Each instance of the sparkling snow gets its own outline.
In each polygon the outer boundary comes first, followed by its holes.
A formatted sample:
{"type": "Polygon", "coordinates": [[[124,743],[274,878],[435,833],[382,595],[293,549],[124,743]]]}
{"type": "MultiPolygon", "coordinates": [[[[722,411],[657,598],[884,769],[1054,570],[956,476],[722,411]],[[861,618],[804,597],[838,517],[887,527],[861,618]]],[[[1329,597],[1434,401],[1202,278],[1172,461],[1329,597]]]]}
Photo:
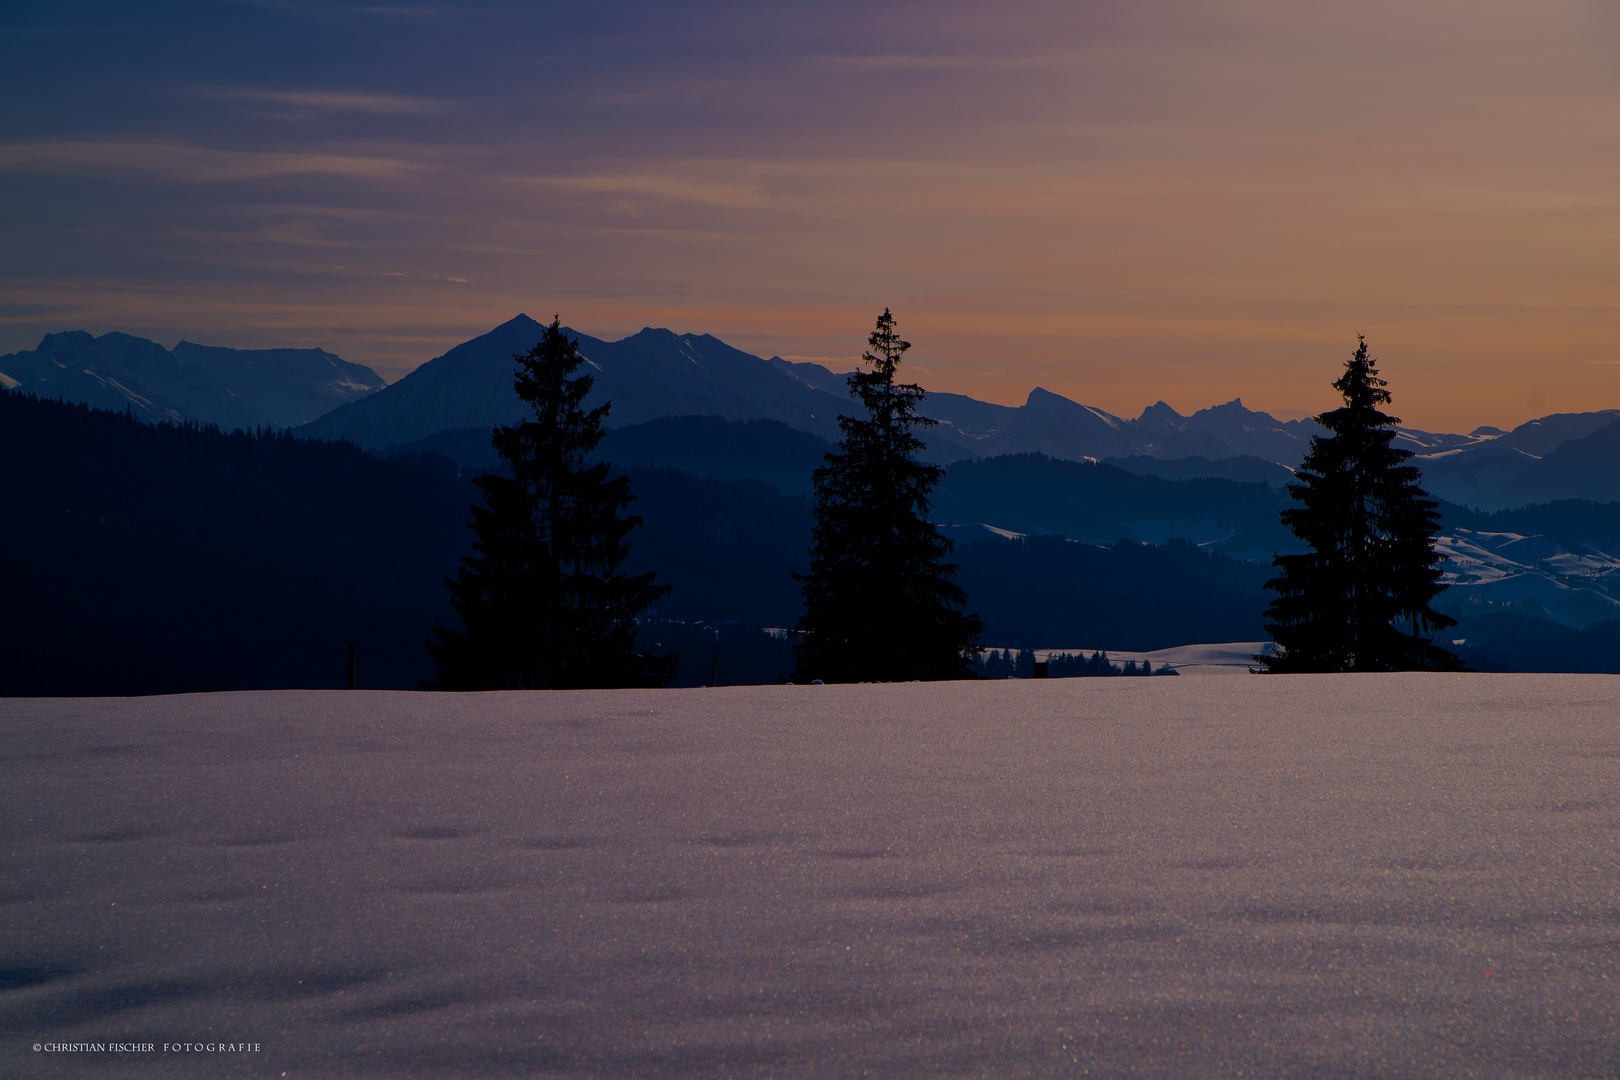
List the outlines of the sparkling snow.
{"type": "Polygon", "coordinates": [[[9,1076],[679,1076],[686,1077],[1211,1076],[1592,1077],[1620,1075],[1620,677],[1572,675],[1366,675],[1077,680],[481,695],[292,691],[132,699],[0,701],[0,782],[7,871],[0,879],[0,1073],[9,1076]],[[259,1054],[38,1054],[32,1044],[106,1040],[258,1042],[259,1054]]]}

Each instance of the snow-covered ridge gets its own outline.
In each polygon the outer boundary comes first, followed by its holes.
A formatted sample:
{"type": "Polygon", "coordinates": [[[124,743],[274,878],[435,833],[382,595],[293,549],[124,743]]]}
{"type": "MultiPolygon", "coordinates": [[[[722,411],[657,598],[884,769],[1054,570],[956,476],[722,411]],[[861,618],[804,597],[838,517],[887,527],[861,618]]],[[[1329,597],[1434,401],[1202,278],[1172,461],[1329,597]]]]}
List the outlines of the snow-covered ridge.
{"type": "Polygon", "coordinates": [[[129,411],[146,422],[199,422],[224,428],[289,427],[305,424],[344,403],[380,390],[385,383],[373,370],[320,349],[236,350],[181,341],[171,351],[150,340],[116,332],[94,337],[84,331],[46,335],[35,350],[0,356],[0,382],[9,390],[83,403],[111,411],[129,411]]]}
{"type": "Polygon", "coordinates": [[[1441,608],[1453,613],[1480,614],[1493,609],[1509,610],[1556,620],[1567,625],[1584,627],[1594,622],[1620,618],[1620,558],[1589,543],[1572,549],[1545,536],[1455,529],[1437,539],[1436,548],[1445,556],[1443,580],[1449,587],[1439,600],[1441,608]]]}
{"type": "MultiPolygon", "coordinates": [[[[374,373],[319,350],[236,351],[179,343],[173,352],[129,335],[50,334],[36,351],[0,357],[0,384],[119,410],[129,408],[148,421],[191,419],[231,426],[299,426],[311,438],[345,438],[374,451],[447,448],[446,437],[513,422],[525,412],[512,389],[513,356],[532,348],[544,328],[523,314],[456,347],[385,389],[374,373]]],[[[1268,482],[1281,483],[1277,467],[1295,469],[1322,428],[1310,419],[1284,421],[1244,406],[1240,398],[1183,416],[1161,399],[1131,420],[1035,386],[1017,408],[938,391],[927,394],[921,411],[939,423],[925,433],[928,459],[937,463],[1034,452],[1064,460],[1111,460],[1134,472],[1150,472],[1161,462],[1177,478],[1229,475],[1234,461],[1271,470],[1268,482]]],[[[754,356],[714,337],[649,327],[616,342],[574,332],[595,382],[592,405],[611,401],[610,428],[679,416],[711,416],[731,420],[773,420],[836,442],[838,415],[852,411],[844,375],[817,364],[754,356]]],[[[1620,409],[1539,417],[1510,431],[1484,426],[1462,435],[1400,428],[1394,444],[1413,453],[1427,491],[1450,502],[1487,509],[1565,498],[1620,500],[1620,426],[1620,409]]]]}

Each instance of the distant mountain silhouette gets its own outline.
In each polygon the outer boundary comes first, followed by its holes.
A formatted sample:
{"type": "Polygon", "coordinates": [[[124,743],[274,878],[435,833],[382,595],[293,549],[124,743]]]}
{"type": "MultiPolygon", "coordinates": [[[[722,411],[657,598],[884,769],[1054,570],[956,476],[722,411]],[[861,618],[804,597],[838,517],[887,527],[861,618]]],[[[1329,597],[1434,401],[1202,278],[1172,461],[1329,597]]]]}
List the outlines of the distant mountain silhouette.
{"type": "MultiPolygon", "coordinates": [[[[836,445],[812,433],[795,430],[776,420],[727,421],[713,416],[671,417],[610,429],[595,455],[621,468],[637,466],[675,468],[695,476],[726,480],[751,479],[771,484],[786,494],[810,496],[812,473],[836,445]]],[[[438,433],[413,443],[389,448],[379,456],[438,454],[451,459],[473,474],[504,469],[493,448],[489,428],[467,428],[438,433]]]]}
{"type": "MultiPolygon", "coordinates": [[[[703,415],[732,420],[775,419],[797,429],[837,439],[836,415],[852,407],[845,401],[764,360],[728,346],[716,338],[648,328],[628,338],[611,343],[569,329],[587,360],[585,371],[597,380],[589,403],[613,402],[608,426],[620,427],[670,416],[703,415]]],[[[527,352],[540,337],[542,325],[521,314],[484,335],[467,342],[426,363],[379,394],[337,409],[299,432],[311,438],[346,438],[370,450],[412,444],[443,431],[511,424],[525,413],[512,388],[514,356],[527,352]]]]}
{"type": "Polygon", "coordinates": [[[116,332],[94,337],[82,330],[47,335],[35,350],[0,356],[0,385],[43,398],[57,398],[119,412],[130,411],[145,422],[197,422],[217,425],[224,430],[301,426],[349,400],[381,390],[385,383],[374,371],[319,349],[239,350],[181,342],[171,351],[150,340],[116,332]]]}
{"type": "MultiPolygon", "coordinates": [[[[539,340],[541,324],[521,314],[489,332],[457,346],[384,389],[374,373],[320,350],[229,350],[180,343],[173,351],[130,335],[74,332],[46,336],[39,349],[0,358],[0,386],[132,413],[149,422],[196,420],[230,427],[295,426],[300,437],[349,440],[385,456],[404,451],[442,453],[469,468],[490,465],[489,430],[524,413],[512,389],[513,359],[539,340]]],[[[1016,407],[945,392],[928,392],[922,412],[939,423],[927,432],[926,458],[940,464],[1032,452],[1063,461],[1112,460],[1133,473],[1171,478],[1265,479],[1274,487],[1285,484],[1320,428],[1312,419],[1284,421],[1244,406],[1240,398],[1183,416],[1162,400],[1130,420],[1037,387],[1016,407]]],[[[709,336],[648,328],[614,343],[573,331],[596,382],[592,403],[613,402],[608,427],[614,431],[681,417],[774,422],[832,443],[839,439],[837,416],[852,411],[843,374],[816,363],[760,358],[709,336]]],[[[1401,428],[1394,445],[1412,452],[1430,494],[1460,505],[1497,509],[1549,497],[1615,498],[1620,451],[1602,440],[1549,461],[1568,442],[1584,440],[1620,418],[1620,409],[1539,417],[1508,432],[1484,426],[1462,435],[1401,428]]],[[[639,434],[627,461],[697,467],[720,456],[738,458],[737,473],[796,489],[775,465],[745,461],[752,453],[779,454],[786,444],[763,428],[743,433],[713,426],[665,426],[639,434]]]]}
{"type": "MultiPolygon", "coordinates": [[[[929,459],[942,463],[1035,452],[1060,461],[1113,460],[1131,472],[1173,479],[1201,477],[1266,480],[1274,486],[1285,484],[1321,428],[1311,419],[1284,421],[1244,406],[1240,398],[1184,416],[1161,400],[1130,420],[1037,387],[1016,408],[945,392],[929,392],[921,411],[940,423],[927,433],[929,459]]],[[[775,421],[833,442],[839,438],[835,417],[852,408],[844,392],[846,376],[819,364],[753,356],[715,338],[648,328],[615,343],[574,332],[597,380],[594,401],[614,401],[609,426],[616,429],[679,416],[775,421]]],[[[510,387],[513,358],[537,341],[541,325],[522,314],[491,332],[455,348],[380,393],[339,409],[299,432],[314,437],[349,438],[370,449],[440,451],[467,465],[488,463],[488,429],[515,420],[522,412],[510,387]]],[[[1566,440],[1582,438],[1620,417],[1620,410],[1540,417],[1508,432],[1484,426],[1464,435],[1402,429],[1394,444],[1413,452],[1431,493],[1456,503],[1495,508],[1521,496],[1510,484],[1566,440]]],[[[670,426],[669,464],[722,432],[720,428],[678,432],[670,426]]],[[[705,452],[746,454],[747,437],[731,434],[705,452]]],[[[655,458],[655,444],[642,439],[636,457],[655,458]]],[[[1568,490],[1586,494],[1572,473],[1568,490]]]]}
{"type": "Polygon", "coordinates": [[[1433,495],[1455,503],[1489,510],[1565,498],[1620,499],[1620,438],[1597,438],[1597,433],[1620,420],[1620,410],[1611,409],[1579,414],[1554,414],[1533,420],[1504,433],[1494,429],[1478,429],[1469,436],[1441,436],[1463,442],[1421,453],[1414,463],[1422,470],[1425,488],[1433,495]]]}
{"type": "Polygon", "coordinates": [[[1499,486],[1490,496],[1491,508],[1562,499],[1587,499],[1603,502],[1620,500],[1620,421],[1611,422],[1587,435],[1565,441],[1537,460],[1516,477],[1499,486]]]}
{"type": "Polygon", "coordinates": [[[1279,490],[1295,480],[1293,469],[1249,454],[1236,457],[1224,457],[1213,460],[1199,456],[1167,459],[1145,456],[1106,459],[1102,462],[1135,474],[1156,476],[1168,480],[1204,478],[1233,480],[1243,482],[1262,481],[1279,490]]]}
{"type": "MultiPolygon", "coordinates": [[[[1184,417],[1160,401],[1134,422],[1037,387],[1019,408],[948,393],[929,393],[922,408],[940,424],[927,433],[928,457],[941,462],[1033,451],[1068,460],[1131,456],[1228,458],[1248,454],[1290,465],[1301,457],[1316,426],[1310,421],[1281,422],[1234,401],[1184,417]]],[[[712,337],[647,328],[630,337],[611,343],[571,330],[596,381],[593,402],[613,401],[609,427],[622,427],[673,416],[713,416],[728,420],[774,420],[832,441],[838,439],[837,415],[851,411],[843,375],[818,364],[759,358],[712,337]]],[[[524,314],[448,351],[376,395],[341,407],[299,431],[311,438],[347,438],[368,449],[430,448],[443,433],[487,429],[516,420],[523,412],[511,388],[513,359],[538,341],[542,326],[524,314]]],[[[463,435],[449,441],[465,446],[463,435]]]]}

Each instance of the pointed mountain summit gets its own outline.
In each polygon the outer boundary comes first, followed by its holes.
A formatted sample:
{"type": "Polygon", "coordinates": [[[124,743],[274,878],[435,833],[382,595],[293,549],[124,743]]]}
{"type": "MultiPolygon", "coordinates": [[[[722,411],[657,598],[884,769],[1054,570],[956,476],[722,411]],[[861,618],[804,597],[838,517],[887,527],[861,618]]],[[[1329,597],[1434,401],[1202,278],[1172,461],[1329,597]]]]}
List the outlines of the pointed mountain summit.
{"type": "MultiPolygon", "coordinates": [[[[1037,386],[1020,407],[1005,406],[957,394],[930,391],[919,405],[921,414],[939,422],[926,435],[928,459],[939,463],[1001,454],[1039,452],[1058,459],[1117,458],[1145,455],[1224,459],[1246,454],[1291,465],[1299,460],[1315,427],[1309,422],[1283,422],[1243,407],[1240,399],[1184,418],[1162,400],[1133,422],[1037,386]]],[[[682,334],[651,327],[613,343],[570,330],[596,379],[590,403],[614,402],[607,426],[617,428],[669,417],[707,416],[736,421],[770,419],[833,441],[838,438],[837,416],[851,411],[844,374],[812,362],[765,359],[736,349],[712,335],[682,334]]],[[[521,315],[435,358],[380,393],[337,409],[299,432],[311,437],[351,439],[367,449],[448,447],[458,440],[481,442],[483,431],[515,421],[521,411],[511,387],[512,360],[539,340],[541,324],[521,315]]]]}
{"type": "Polygon", "coordinates": [[[341,406],[300,429],[299,436],[322,439],[349,439],[364,448],[374,450],[423,438],[445,430],[476,427],[487,428],[515,423],[524,416],[524,408],[513,389],[514,356],[528,352],[539,340],[545,328],[525,314],[520,315],[426,363],[373,396],[341,406]]]}
{"type": "Polygon", "coordinates": [[[1024,406],[1011,412],[1010,422],[983,437],[976,448],[981,456],[1011,453],[1038,452],[1054,458],[1077,460],[1084,458],[1123,457],[1139,451],[1144,441],[1131,422],[1098,409],[1078,403],[1037,386],[1028,395],[1024,406]]]}
{"type": "MultiPolygon", "coordinates": [[[[582,372],[596,377],[589,406],[613,402],[607,425],[620,427],[670,416],[697,415],[736,420],[775,419],[795,428],[835,439],[838,412],[851,410],[847,399],[818,388],[782,365],[741,351],[710,335],[676,334],[666,329],[645,328],[636,334],[612,343],[567,328],[586,360],[582,372]]],[[[365,448],[379,450],[411,443],[451,429],[485,429],[515,421],[522,412],[511,383],[515,356],[527,352],[539,339],[544,327],[522,314],[426,363],[376,396],[340,408],[299,432],[314,438],[348,438],[365,448]]]]}
{"type": "Polygon", "coordinates": [[[1135,422],[1136,427],[1150,437],[1167,440],[1172,438],[1181,432],[1187,420],[1161,399],[1151,406],[1145,408],[1135,422]]]}
{"type": "Polygon", "coordinates": [[[1314,420],[1280,422],[1268,414],[1247,409],[1238,397],[1229,402],[1198,411],[1183,420],[1183,432],[1153,448],[1151,455],[1158,458],[1251,456],[1292,466],[1302,459],[1308,448],[1311,436],[1326,433],[1314,420]],[[1224,449],[1224,453],[1212,452],[1217,447],[1224,449]]]}
{"type": "MultiPolygon", "coordinates": [[[[237,350],[179,342],[172,350],[131,334],[72,331],[46,335],[36,350],[0,356],[0,387],[134,414],[147,422],[204,422],[229,428],[294,427],[301,436],[352,440],[368,450],[433,449],[470,465],[485,463],[489,431],[524,415],[512,387],[514,360],[540,339],[542,324],[522,314],[426,363],[389,387],[371,370],[320,349],[237,350]]],[[[1183,416],[1162,399],[1129,420],[1038,387],[1016,408],[946,392],[927,392],[919,412],[940,423],[927,431],[926,460],[940,464],[981,457],[1037,452],[1059,460],[1113,460],[1132,472],[1181,477],[1277,478],[1297,464],[1320,429],[1312,419],[1284,421],[1246,407],[1239,398],[1183,416]]],[[[812,362],[757,357],[708,335],[648,327],[613,343],[571,330],[596,381],[591,403],[614,402],[608,425],[614,429],[677,417],[708,417],[731,421],[771,420],[834,442],[838,415],[851,413],[846,374],[812,362]]],[[[1391,444],[1412,451],[1431,495],[1483,509],[1519,505],[1540,490],[1581,498],[1613,498],[1610,438],[1592,438],[1620,417],[1620,409],[1543,416],[1508,431],[1483,427],[1462,435],[1402,428],[1391,444]]],[[[687,443],[707,432],[718,454],[732,436],[711,424],[683,432],[687,443]]]]}

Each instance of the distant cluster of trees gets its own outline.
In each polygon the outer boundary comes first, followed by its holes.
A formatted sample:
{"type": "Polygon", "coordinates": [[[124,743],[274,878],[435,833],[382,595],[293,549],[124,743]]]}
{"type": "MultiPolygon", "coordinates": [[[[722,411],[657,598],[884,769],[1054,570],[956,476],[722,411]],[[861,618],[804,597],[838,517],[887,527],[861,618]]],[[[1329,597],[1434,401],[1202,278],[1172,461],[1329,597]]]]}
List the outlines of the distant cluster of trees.
{"type": "MultiPolygon", "coordinates": [[[[1084,654],[1051,653],[1046,662],[1046,678],[1068,678],[1154,675],[1174,673],[1174,669],[1166,666],[1155,669],[1145,657],[1140,663],[1130,659],[1121,664],[1111,662],[1104,651],[1094,650],[1089,657],[1084,654]]],[[[975,664],[974,675],[983,679],[1034,678],[1038,672],[1036,654],[1032,649],[987,649],[975,664]]]]}
{"type": "Polygon", "coordinates": [[[1122,664],[1111,663],[1104,651],[1093,651],[1091,655],[1061,653],[1050,655],[1048,662],[1048,678],[1155,675],[1175,672],[1167,665],[1155,670],[1151,662],[1145,658],[1139,663],[1134,660],[1127,660],[1122,664]]]}
{"type": "Polygon", "coordinates": [[[974,675],[984,679],[1034,678],[1035,655],[1032,650],[1014,649],[987,649],[976,661],[974,675]]]}

